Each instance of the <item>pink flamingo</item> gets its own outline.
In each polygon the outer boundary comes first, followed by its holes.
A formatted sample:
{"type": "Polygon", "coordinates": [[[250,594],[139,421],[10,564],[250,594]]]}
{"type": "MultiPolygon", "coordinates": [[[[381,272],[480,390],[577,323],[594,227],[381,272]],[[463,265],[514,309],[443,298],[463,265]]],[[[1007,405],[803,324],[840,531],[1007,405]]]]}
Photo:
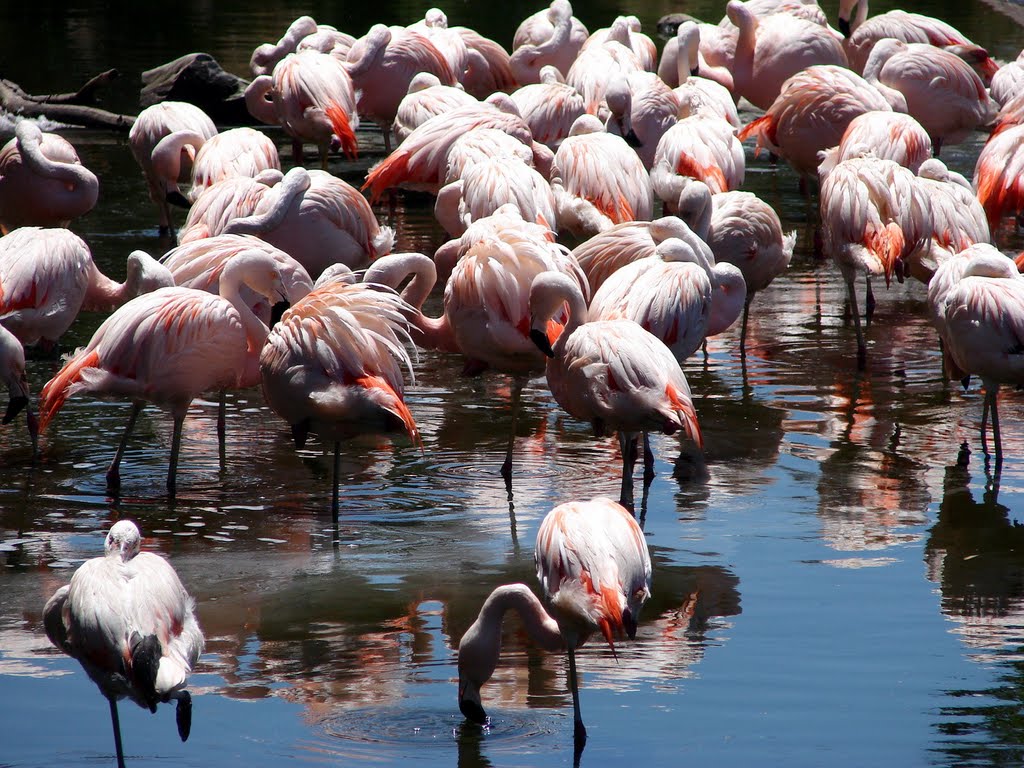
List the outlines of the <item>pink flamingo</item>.
{"type": "Polygon", "coordinates": [[[44,431],[70,395],[84,391],[98,396],[111,395],[131,398],[132,407],[126,429],[106,476],[108,485],[114,491],[120,486],[119,464],[138,415],[147,401],[172,411],[174,425],[167,488],[174,495],[182,425],[192,399],[209,390],[253,386],[259,379],[258,356],[269,331],[242,300],[239,289],[243,283],[274,302],[285,293],[276,261],[262,252],[245,252],[236,256],[220,275],[220,296],[186,288],[164,288],[129,301],[104,321],[86,346],[78,350],[43,388],[40,400],[40,431],[44,431]]]}
{"type": "Polygon", "coordinates": [[[443,177],[443,183],[447,185],[463,177],[473,165],[493,159],[504,158],[520,162],[531,167],[535,167],[535,150],[497,128],[474,128],[461,136],[453,142],[448,150],[446,167],[443,177]]]}
{"type": "Polygon", "coordinates": [[[8,404],[1,422],[5,425],[11,423],[23,409],[27,413],[27,427],[32,445],[32,455],[36,456],[38,444],[38,421],[30,406],[30,392],[26,372],[26,363],[24,349],[21,342],[0,323],[0,383],[8,389],[8,404]]]}
{"type": "Polygon", "coordinates": [[[179,736],[185,742],[191,731],[192,699],[186,688],[188,678],[204,647],[204,637],[194,615],[195,605],[172,566],[162,556],[142,551],[140,529],[131,520],[120,520],[111,527],[104,542],[104,555],[86,561],[74,573],[69,584],[60,587],[44,605],[43,617],[46,634],[55,647],[78,661],[109,702],[119,768],[125,766],[116,700],[126,697],[155,714],[158,702],[176,701],[176,719],[179,736]]]}
{"type": "Polygon", "coordinates": [[[198,148],[189,143],[180,146],[178,158],[173,162],[165,155],[154,155],[157,144],[165,137],[181,130],[200,135],[204,141],[217,133],[217,128],[207,114],[200,108],[188,102],[166,101],[151,105],[139,113],[129,132],[129,145],[136,161],[141,167],[148,186],[150,197],[158,211],[160,235],[167,235],[171,233],[170,203],[187,204],[187,200],[180,191],[178,185],[182,181],[191,181],[192,161],[198,148]]]}
{"type": "Polygon", "coordinates": [[[565,77],[589,36],[588,30],[573,14],[572,6],[568,0],[552,0],[549,7],[533,14],[520,23],[514,35],[510,63],[515,78],[522,85],[539,82],[540,70],[547,65],[553,66],[565,77]]]}
{"type": "Polygon", "coordinates": [[[653,196],[650,178],[639,157],[623,138],[605,132],[599,119],[587,113],[576,120],[568,136],[559,146],[552,164],[551,185],[554,193],[559,226],[578,235],[589,235],[625,221],[651,219],[653,211],[653,196]]]}
{"type": "Polygon", "coordinates": [[[868,0],[840,0],[838,15],[838,26],[845,38],[844,45],[851,67],[859,73],[863,71],[876,42],[886,38],[893,38],[908,43],[921,43],[943,48],[958,46],[979,51],[979,66],[985,78],[990,80],[998,69],[998,65],[990,59],[985,51],[973,43],[954,27],[936,18],[920,14],[894,10],[868,18],[869,6],[868,0]],[[856,15],[852,14],[856,6],[856,15]]]}
{"type": "Polygon", "coordinates": [[[262,197],[251,215],[231,221],[223,230],[224,234],[246,234],[255,235],[289,254],[299,262],[315,280],[327,266],[340,261],[351,268],[360,268],[381,255],[390,251],[394,241],[394,231],[387,227],[380,227],[369,204],[356,188],[326,171],[292,168],[272,192],[262,197]]]}
{"type": "Polygon", "coordinates": [[[468,68],[470,59],[469,48],[465,40],[459,32],[448,27],[447,15],[438,8],[429,8],[422,19],[408,26],[410,30],[420,33],[430,41],[444,57],[457,81],[461,84],[468,68]]]}
{"type": "Polygon", "coordinates": [[[66,226],[70,221],[91,211],[98,199],[99,181],[93,173],[83,166],[72,145],[57,134],[43,133],[36,123],[21,119],[15,126],[15,136],[0,149],[0,233],[5,234],[21,226],[66,226]]]}
{"type": "Polygon", "coordinates": [[[410,83],[408,91],[399,104],[393,126],[395,137],[401,143],[417,127],[432,117],[459,107],[478,104],[478,100],[460,88],[442,84],[435,74],[424,72],[416,75],[410,83]]]}
{"type": "Polygon", "coordinates": [[[666,212],[678,211],[680,197],[686,186],[694,180],[704,182],[713,193],[725,192],[742,185],[745,173],[745,160],[742,146],[731,125],[725,120],[714,116],[698,114],[679,121],[664,134],[658,144],[651,170],[651,181],[655,195],[665,203],[666,212]]]}
{"type": "Polygon", "coordinates": [[[983,148],[976,162],[973,182],[978,198],[985,210],[991,232],[995,234],[1002,219],[1009,214],[1019,214],[1024,208],[1024,124],[1004,129],[993,135],[983,148]]]}
{"type": "Polygon", "coordinates": [[[142,251],[135,251],[128,257],[126,282],[118,283],[103,275],[93,261],[90,250],[84,241],[69,230],[59,228],[21,227],[0,239],[0,323],[13,333],[23,345],[38,344],[45,349],[52,349],[61,335],[70,327],[82,309],[108,311],[141,294],[175,284],[170,272],[142,251]]]}
{"type": "Polygon", "coordinates": [[[179,132],[164,138],[157,146],[154,152],[165,152],[172,157],[179,157],[182,145],[189,142],[198,142],[198,151],[193,162],[192,185],[189,196],[193,202],[209,187],[218,182],[233,176],[255,177],[265,170],[280,170],[281,166],[276,146],[272,140],[262,133],[246,126],[221,132],[204,141],[196,135],[185,132],[179,132]]]}
{"type": "Polygon", "coordinates": [[[529,127],[517,112],[509,96],[495,95],[487,101],[454,109],[429,119],[418,127],[386,158],[371,169],[361,189],[370,189],[371,200],[375,202],[385,190],[397,186],[424,191],[436,194],[446,174],[447,155],[453,143],[466,133],[477,128],[495,128],[509,134],[528,147],[532,147],[534,143],[529,127]]]}
{"type": "Polygon", "coordinates": [[[524,219],[536,222],[554,231],[558,229],[554,194],[550,185],[538,171],[517,157],[499,155],[470,165],[459,178],[445,186],[439,191],[435,207],[435,215],[441,225],[452,235],[458,237],[475,220],[491,215],[502,205],[511,204],[516,206],[524,219]]]}
{"type": "Polygon", "coordinates": [[[739,31],[732,71],[735,93],[746,98],[757,107],[767,110],[779,95],[784,82],[792,76],[814,65],[847,66],[847,59],[840,42],[822,26],[786,13],[779,13],[759,18],[740,0],[730,0],[727,6],[728,17],[739,31]]]}
{"type": "Polygon", "coordinates": [[[610,40],[615,40],[633,51],[644,70],[653,73],[657,70],[658,53],[656,45],[650,37],[641,31],[642,27],[640,20],[634,15],[617,17],[610,27],[595,30],[588,38],[581,49],[581,53],[591,46],[599,46],[610,40]]]}
{"type": "Polygon", "coordinates": [[[184,244],[197,240],[222,234],[232,221],[253,215],[264,198],[283,180],[284,176],[279,169],[267,169],[254,176],[235,176],[226,178],[207,187],[194,201],[178,234],[178,244],[184,244]]]}
{"type": "Polygon", "coordinates": [[[250,114],[265,124],[280,125],[292,139],[293,161],[300,165],[303,161],[303,142],[317,144],[322,168],[326,169],[329,149],[338,148],[350,160],[357,158],[358,148],[355,130],[359,124],[354,86],[345,65],[333,56],[312,49],[285,56],[274,68],[272,75],[262,75],[253,80],[245,90],[245,101],[250,114]]]}
{"type": "MultiPolygon", "coordinates": [[[[284,300],[292,305],[313,289],[313,282],[307,270],[291,256],[278,248],[254,236],[225,234],[203,239],[181,245],[167,252],[162,258],[161,264],[170,271],[175,285],[219,294],[220,278],[225,268],[235,256],[246,251],[265,253],[276,262],[284,289],[284,300]]],[[[240,295],[246,304],[261,321],[269,327],[272,321],[272,305],[268,304],[267,298],[243,284],[240,288],[240,295]]]]}
{"type": "Polygon", "coordinates": [[[566,82],[577,90],[584,98],[587,113],[597,116],[603,120],[607,119],[608,109],[605,99],[606,91],[611,83],[630,74],[645,71],[643,64],[640,59],[627,44],[623,43],[618,37],[610,36],[604,43],[593,45],[581,52],[566,74],[566,82]]]}
{"type": "Polygon", "coordinates": [[[960,174],[949,170],[942,161],[936,158],[931,158],[923,162],[918,172],[917,187],[927,197],[931,218],[931,229],[918,247],[906,257],[906,271],[913,277],[927,284],[939,265],[977,243],[989,243],[991,239],[985,212],[969,181],[960,174]]]}
{"type": "Polygon", "coordinates": [[[980,77],[959,56],[927,44],[909,44],[893,39],[886,39],[876,43],[864,68],[864,77],[878,88],[897,111],[906,111],[917,119],[929,134],[935,155],[939,155],[944,144],[960,143],[973,131],[993,119],[997,108],[989,97],[980,77]]]}
{"type": "Polygon", "coordinates": [[[931,234],[931,219],[926,198],[916,183],[916,176],[893,161],[867,156],[848,160],[836,166],[822,183],[820,196],[823,251],[834,259],[847,284],[850,305],[856,331],[858,369],[866,366],[866,350],[853,282],[860,271],[867,275],[867,313],[870,318],[874,303],[870,285],[870,276],[883,274],[888,285],[893,274],[902,275],[904,261],[917,244],[931,234]]]}
{"type": "Polygon", "coordinates": [[[409,335],[417,347],[430,350],[434,349],[449,352],[458,352],[459,348],[447,313],[433,319],[422,312],[423,305],[437,281],[437,270],[433,260],[422,253],[394,253],[380,257],[366,271],[363,282],[370,284],[380,284],[396,290],[409,279],[400,296],[407,305],[406,312],[409,322],[409,335]]]}
{"type": "Polygon", "coordinates": [[[403,400],[403,368],[413,371],[405,343],[410,341],[403,303],[398,295],[381,287],[333,280],[312,291],[286,311],[267,338],[259,358],[263,394],[269,407],[290,425],[295,444],[301,449],[310,431],[334,443],[333,520],[337,526],[339,506],[340,441],[360,434],[403,432],[419,444],[419,435],[413,416],[403,400]]]}
{"type": "Polygon", "coordinates": [[[463,38],[468,50],[467,68],[461,79],[465,91],[478,99],[482,99],[497,91],[512,93],[519,85],[511,66],[510,53],[498,43],[466,27],[458,26],[452,28],[463,38]]]}
{"type": "Polygon", "coordinates": [[[838,163],[859,155],[869,149],[877,158],[893,160],[916,173],[923,162],[931,156],[932,150],[931,140],[926,131],[916,119],[905,113],[890,111],[870,111],[859,115],[850,121],[838,145],[825,151],[818,172],[822,178],[838,163]]]}
{"type": "Polygon", "coordinates": [[[312,17],[304,15],[297,18],[291,23],[283,36],[276,44],[266,43],[259,45],[253,52],[250,59],[250,68],[254,76],[270,75],[277,64],[289,54],[294,53],[303,39],[317,32],[318,26],[316,22],[312,17]]]}
{"type": "Polygon", "coordinates": [[[839,144],[848,125],[857,116],[873,110],[892,111],[891,106],[877,89],[858,75],[843,67],[822,65],[810,67],[787,80],[777,98],[762,117],[756,119],[743,128],[739,134],[740,142],[756,136],[758,151],[765,147],[787,160],[802,177],[816,179],[820,160],[819,153],[839,144]]]}
{"type": "Polygon", "coordinates": [[[631,74],[626,78],[617,79],[610,84],[604,97],[610,113],[606,121],[606,130],[625,139],[635,150],[648,170],[652,167],[659,140],[678,120],[680,109],[678,97],[655,73],[645,71],[631,74]]]}
{"type": "MultiPolygon", "coordinates": [[[[997,406],[998,392],[1001,384],[1024,385],[1024,356],[1020,351],[1024,335],[1024,282],[1013,261],[999,254],[983,253],[970,259],[961,278],[947,297],[945,315],[946,333],[945,338],[951,357],[964,373],[980,376],[985,388],[985,409],[991,412],[996,464],[998,468],[1002,462],[1002,448],[997,406]]],[[[985,420],[983,415],[981,443],[985,444],[985,420]]]]}
{"type": "Polygon", "coordinates": [[[374,121],[381,127],[386,151],[391,152],[390,132],[401,98],[407,93],[412,80],[419,72],[429,72],[437,76],[442,84],[454,86],[458,80],[443,55],[423,34],[401,27],[389,27],[377,23],[351,47],[348,56],[348,70],[358,93],[357,110],[360,115],[374,121]]]}
{"type": "Polygon", "coordinates": [[[685,375],[672,353],[661,341],[629,319],[589,321],[585,298],[577,282],[565,275],[545,271],[535,278],[530,291],[531,338],[549,358],[546,369],[548,384],[555,399],[572,417],[590,422],[596,436],[601,437],[610,432],[618,432],[623,459],[621,503],[629,509],[633,506],[632,470],[636,460],[636,438],[640,433],[654,431],[672,434],[681,430],[702,448],[703,441],[685,375]],[[557,339],[553,339],[546,323],[557,313],[563,312],[566,304],[569,318],[557,339]]]}
{"type": "Polygon", "coordinates": [[[610,499],[598,497],[587,501],[563,503],[547,513],[538,530],[535,552],[537,572],[549,610],[524,583],[499,586],[486,599],[477,618],[460,639],[458,657],[459,682],[458,697],[460,710],[468,720],[485,725],[488,719],[481,703],[480,688],[490,679],[500,657],[502,616],[511,609],[518,613],[528,634],[544,649],[554,652],[567,651],[569,664],[569,686],[573,697],[575,750],[578,756],[586,742],[586,730],[581,717],[575,653],[595,632],[600,632],[614,652],[615,637],[635,638],[641,608],[651,594],[651,562],[643,532],[628,511],[610,499]]]}
{"type": "Polygon", "coordinates": [[[540,71],[539,82],[525,85],[511,93],[511,98],[519,112],[530,128],[533,138],[553,150],[567,137],[575,120],[586,111],[583,96],[574,88],[566,83],[557,68],[546,64],[540,71]]]}
{"type": "Polygon", "coordinates": [[[732,92],[733,83],[731,72],[723,68],[715,68],[707,65],[700,53],[700,28],[695,22],[686,22],[680,25],[676,36],[667,42],[659,65],[658,74],[673,90],[679,103],[679,116],[684,117],[706,111],[723,118],[738,129],[740,124],[732,92]]]}
{"type": "Polygon", "coordinates": [[[990,96],[1001,106],[1006,104],[1024,91],[1024,49],[1015,60],[1000,67],[992,77],[989,92],[990,96]]]}

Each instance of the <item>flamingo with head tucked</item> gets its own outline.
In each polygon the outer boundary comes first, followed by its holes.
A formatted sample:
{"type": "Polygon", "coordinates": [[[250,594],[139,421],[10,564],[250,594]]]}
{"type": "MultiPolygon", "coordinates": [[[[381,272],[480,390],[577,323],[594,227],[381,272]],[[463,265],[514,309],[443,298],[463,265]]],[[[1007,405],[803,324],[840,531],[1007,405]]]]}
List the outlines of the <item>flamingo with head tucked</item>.
{"type": "Polygon", "coordinates": [[[74,573],[69,584],[59,588],[44,605],[43,620],[48,639],[60,650],[78,660],[109,702],[118,766],[125,766],[116,700],[126,697],[155,714],[158,703],[176,700],[176,719],[179,736],[185,742],[191,730],[192,702],[186,687],[190,674],[204,648],[204,637],[194,614],[195,605],[172,566],[160,555],[141,551],[141,537],[137,525],[128,519],[113,524],[106,536],[103,556],[87,560],[74,573]]]}
{"type": "Polygon", "coordinates": [[[70,221],[91,211],[98,199],[99,181],[93,173],[83,166],[73,146],[57,134],[43,133],[36,123],[26,120],[19,120],[16,125],[15,136],[0,149],[0,233],[5,234],[21,226],[66,226],[70,221]]]}

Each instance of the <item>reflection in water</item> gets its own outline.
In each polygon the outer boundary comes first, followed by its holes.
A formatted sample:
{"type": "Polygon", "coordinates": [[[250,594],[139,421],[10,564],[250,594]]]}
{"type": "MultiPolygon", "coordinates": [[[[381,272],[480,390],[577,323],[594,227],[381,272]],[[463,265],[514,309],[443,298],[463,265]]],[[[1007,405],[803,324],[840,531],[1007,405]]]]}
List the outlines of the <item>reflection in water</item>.
{"type": "Polygon", "coordinates": [[[955,623],[953,630],[977,660],[1000,664],[999,684],[985,691],[954,691],[964,703],[943,709],[947,721],[940,726],[943,733],[967,740],[967,744],[952,744],[944,749],[957,764],[1020,764],[1024,759],[1024,553],[1024,527],[1007,506],[998,502],[1000,476],[984,472],[986,481],[980,500],[976,501],[970,487],[970,451],[965,442],[956,462],[945,469],[943,498],[935,525],[931,528],[925,548],[929,579],[940,584],[942,612],[955,623]]]}

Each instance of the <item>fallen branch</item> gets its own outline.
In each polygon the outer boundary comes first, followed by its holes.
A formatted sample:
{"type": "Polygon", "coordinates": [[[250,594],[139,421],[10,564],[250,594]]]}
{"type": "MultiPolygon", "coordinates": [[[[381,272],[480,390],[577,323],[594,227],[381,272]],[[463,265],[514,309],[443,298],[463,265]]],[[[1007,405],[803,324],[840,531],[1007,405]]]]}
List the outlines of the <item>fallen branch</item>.
{"type": "Polygon", "coordinates": [[[95,91],[118,76],[117,70],[109,70],[92,78],[74,93],[41,95],[28,94],[14,82],[0,78],[0,110],[27,117],[46,117],[57,122],[86,127],[128,131],[134,122],[135,117],[113,113],[81,102],[95,102],[95,91]]]}

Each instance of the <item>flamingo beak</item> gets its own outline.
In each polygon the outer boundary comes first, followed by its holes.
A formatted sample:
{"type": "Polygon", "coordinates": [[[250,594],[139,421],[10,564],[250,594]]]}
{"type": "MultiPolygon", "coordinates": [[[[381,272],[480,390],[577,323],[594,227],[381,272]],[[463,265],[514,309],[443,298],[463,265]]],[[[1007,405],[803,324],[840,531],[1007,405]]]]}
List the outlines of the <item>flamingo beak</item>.
{"type": "Polygon", "coordinates": [[[459,696],[459,707],[461,712],[467,720],[480,725],[486,725],[488,721],[487,716],[482,706],[479,695],[479,690],[468,682],[460,683],[459,696]]]}
{"type": "Polygon", "coordinates": [[[550,342],[546,334],[542,330],[535,328],[531,328],[530,333],[530,338],[534,343],[548,358],[554,358],[554,352],[550,342]]]}
{"type": "Polygon", "coordinates": [[[850,23],[849,19],[847,19],[840,17],[838,20],[838,27],[840,31],[844,38],[849,38],[852,32],[850,23]]]}
{"type": "Polygon", "coordinates": [[[12,395],[9,400],[8,406],[5,414],[2,420],[2,424],[8,424],[27,406],[29,401],[27,396],[22,395],[12,395]]]}

